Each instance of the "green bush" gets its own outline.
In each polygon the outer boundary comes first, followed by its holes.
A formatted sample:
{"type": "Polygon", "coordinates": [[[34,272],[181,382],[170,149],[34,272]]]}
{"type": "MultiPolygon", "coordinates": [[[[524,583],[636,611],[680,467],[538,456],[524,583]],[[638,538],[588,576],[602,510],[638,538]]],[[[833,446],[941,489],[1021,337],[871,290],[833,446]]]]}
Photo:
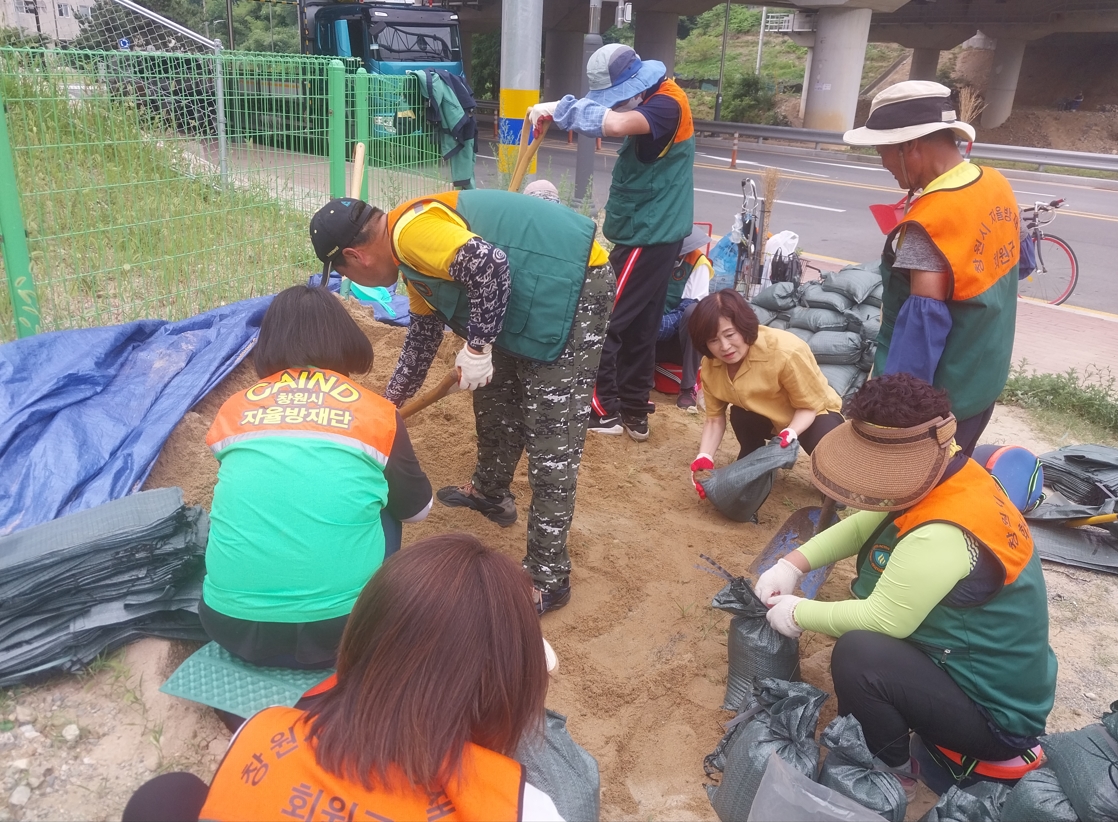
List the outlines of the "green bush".
{"type": "Polygon", "coordinates": [[[775,125],[788,125],[788,121],[777,108],[775,94],[770,84],[758,75],[746,74],[731,79],[724,89],[721,117],[723,121],[775,125]]]}
{"type": "Polygon", "coordinates": [[[1023,362],[1013,369],[999,399],[1002,403],[1075,416],[1103,428],[1114,435],[1118,435],[1118,383],[1109,368],[1088,367],[1081,376],[1074,368],[1060,374],[1026,372],[1027,362],[1023,362]]]}

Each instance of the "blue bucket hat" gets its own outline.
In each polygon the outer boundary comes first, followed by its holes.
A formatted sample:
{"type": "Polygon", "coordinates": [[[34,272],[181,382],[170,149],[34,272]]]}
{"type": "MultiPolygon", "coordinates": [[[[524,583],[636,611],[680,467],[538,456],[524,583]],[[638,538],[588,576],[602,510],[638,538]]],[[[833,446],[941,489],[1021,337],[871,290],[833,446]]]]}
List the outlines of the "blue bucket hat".
{"type": "Polygon", "coordinates": [[[642,61],[632,48],[623,44],[615,43],[603,46],[593,53],[586,64],[589,86],[588,98],[609,108],[624,102],[651,88],[666,76],[666,67],[662,62],[654,60],[642,61]]]}

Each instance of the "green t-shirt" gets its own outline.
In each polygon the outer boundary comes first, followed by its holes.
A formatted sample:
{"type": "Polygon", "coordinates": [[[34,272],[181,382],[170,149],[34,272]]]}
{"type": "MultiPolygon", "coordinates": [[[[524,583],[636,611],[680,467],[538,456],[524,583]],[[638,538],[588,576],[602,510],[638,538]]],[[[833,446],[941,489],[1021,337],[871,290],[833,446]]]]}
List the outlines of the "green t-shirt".
{"type": "Polygon", "coordinates": [[[207,606],[226,616],[252,621],[290,623],[319,621],[348,615],[364,585],[383,561],[385,544],[380,515],[387,502],[388,488],[383,469],[371,456],[355,448],[322,439],[272,436],[235,441],[217,454],[221,464],[212,507],[203,596],[207,606]]]}

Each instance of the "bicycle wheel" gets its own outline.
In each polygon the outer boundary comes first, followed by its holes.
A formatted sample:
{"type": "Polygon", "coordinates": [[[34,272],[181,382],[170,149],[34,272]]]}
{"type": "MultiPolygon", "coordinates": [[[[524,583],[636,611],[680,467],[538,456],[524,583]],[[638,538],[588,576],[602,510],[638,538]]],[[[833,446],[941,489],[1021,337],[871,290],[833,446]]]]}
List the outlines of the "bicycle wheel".
{"type": "Polygon", "coordinates": [[[1076,285],[1078,276],[1078,262],[1073,250],[1064,240],[1052,235],[1044,235],[1037,245],[1037,268],[1032,274],[1019,280],[1019,296],[1038,300],[1055,305],[1063,304],[1071,295],[1076,285]]]}

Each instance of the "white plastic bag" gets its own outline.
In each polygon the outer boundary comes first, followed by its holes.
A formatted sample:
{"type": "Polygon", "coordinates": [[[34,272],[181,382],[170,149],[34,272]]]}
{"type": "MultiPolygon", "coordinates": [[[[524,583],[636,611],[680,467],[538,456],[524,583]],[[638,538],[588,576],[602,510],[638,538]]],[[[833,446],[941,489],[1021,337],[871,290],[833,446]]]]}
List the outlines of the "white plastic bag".
{"type": "Polygon", "coordinates": [[[764,249],[764,262],[762,280],[762,287],[769,285],[771,281],[771,271],[772,259],[778,250],[786,257],[790,256],[797,249],[799,242],[799,236],[794,232],[785,230],[774,234],[766,241],[764,249]]]}
{"type": "Polygon", "coordinates": [[[786,822],[793,819],[799,822],[884,822],[884,818],[833,790],[815,782],[786,764],[778,755],[772,754],[769,759],[748,816],[748,822],[786,822]]]}

